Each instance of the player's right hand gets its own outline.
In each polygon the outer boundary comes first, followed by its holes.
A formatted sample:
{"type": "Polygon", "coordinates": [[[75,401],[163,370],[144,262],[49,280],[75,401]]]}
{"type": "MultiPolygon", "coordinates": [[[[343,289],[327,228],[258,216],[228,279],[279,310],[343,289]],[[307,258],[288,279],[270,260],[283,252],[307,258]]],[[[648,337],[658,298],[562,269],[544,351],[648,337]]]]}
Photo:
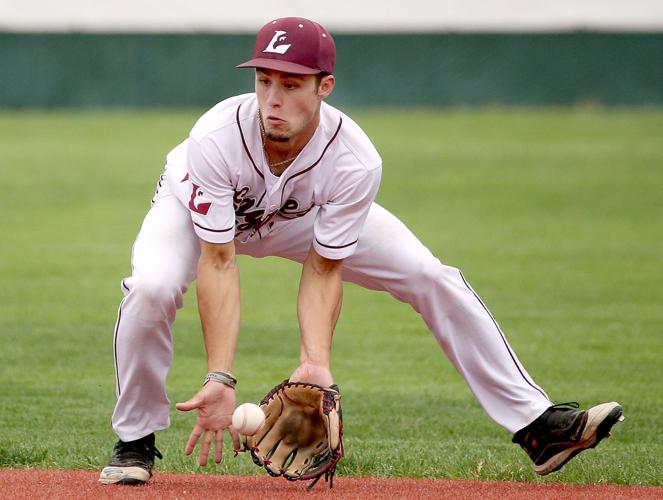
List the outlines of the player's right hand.
{"type": "Polygon", "coordinates": [[[196,421],[187,443],[184,451],[186,455],[191,455],[198,441],[202,436],[199,458],[199,463],[202,467],[207,464],[212,441],[215,445],[215,463],[221,463],[224,429],[228,430],[233,442],[234,450],[237,451],[241,450],[239,435],[231,428],[232,416],[235,406],[235,390],[218,382],[208,381],[192,398],[185,402],[176,404],[176,408],[181,411],[190,411],[194,409],[198,410],[196,421]]]}

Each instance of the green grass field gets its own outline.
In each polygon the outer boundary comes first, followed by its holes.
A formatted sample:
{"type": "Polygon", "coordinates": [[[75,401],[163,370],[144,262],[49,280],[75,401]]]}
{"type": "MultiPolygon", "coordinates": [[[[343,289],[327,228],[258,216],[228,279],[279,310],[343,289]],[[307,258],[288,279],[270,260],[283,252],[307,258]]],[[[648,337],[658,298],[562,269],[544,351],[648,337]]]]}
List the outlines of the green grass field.
{"type": "MultiPolygon", "coordinates": [[[[577,400],[584,406],[615,399],[623,403],[626,419],[600,447],[577,458],[562,472],[544,479],[536,477],[525,454],[482,411],[416,314],[388,296],[346,285],[344,307],[335,337],[334,374],[343,391],[347,454],[338,474],[593,483],[663,484],[663,437],[660,431],[663,402],[663,111],[550,110],[498,110],[358,111],[353,115],[373,139],[384,158],[383,184],[377,200],[404,220],[443,261],[460,268],[491,309],[529,372],[556,402],[577,400]]],[[[200,110],[139,112],[0,112],[0,235],[0,467],[71,468],[97,469],[107,462],[115,438],[109,425],[114,399],[112,335],[122,279],[129,271],[130,248],[150,200],[167,151],[187,135],[200,110]]],[[[236,362],[239,401],[256,401],[296,366],[298,354],[295,302],[300,268],[286,261],[241,259],[243,326],[236,362]]],[[[196,392],[206,368],[193,289],[175,325],[175,362],[168,381],[172,405],[172,428],[158,436],[158,445],[165,457],[158,470],[261,474],[246,455],[198,470],[195,459],[181,453],[195,416],[176,412],[173,405],[196,392]]]]}

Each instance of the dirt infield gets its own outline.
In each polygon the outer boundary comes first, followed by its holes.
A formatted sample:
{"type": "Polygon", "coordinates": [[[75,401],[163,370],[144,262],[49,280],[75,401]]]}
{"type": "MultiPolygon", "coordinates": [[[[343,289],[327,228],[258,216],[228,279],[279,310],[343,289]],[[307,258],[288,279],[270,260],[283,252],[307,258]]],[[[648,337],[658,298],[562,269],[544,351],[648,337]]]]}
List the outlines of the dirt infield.
{"type": "Polygon", "coordinates": [[[650,487],[607,485],[580,486],[576,485],[498,482],[485,482],[465,480],[435,480],[356,478],[334,478],[334,488],[330,491],[324,482],[319,483],[311,493],[306,492],[304,485],[266,476],[226,476],[210,474],[174,474],[160,473],[155,476],[148,486],[105,486],[97,483],[98,473],[93,471],[1,469],[0,474],[0,498],[25,499],[201,499],[223,498],[228,499],[266,498],[275,499],[308,498],[360,499],[379,498],[418,499],[422,498],[543,499],[592,499],[599,498],[622,499],[646,499],[663,498],[663,487],[650,487]]]}

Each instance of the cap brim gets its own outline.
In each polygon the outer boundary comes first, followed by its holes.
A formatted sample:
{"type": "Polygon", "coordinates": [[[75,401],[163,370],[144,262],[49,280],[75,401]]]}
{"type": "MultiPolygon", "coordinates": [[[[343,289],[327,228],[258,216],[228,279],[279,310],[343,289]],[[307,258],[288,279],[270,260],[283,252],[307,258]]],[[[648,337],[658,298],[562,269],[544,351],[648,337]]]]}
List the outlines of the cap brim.
{"type": "Polygon", "coordinates": [[[236,66],[238,68],[262,68],[296,74],[305,74],[305,75],[322,73],[319,69],[315,69],[291,62],[268,58],[256,58],[245,62],[236,66]]]}

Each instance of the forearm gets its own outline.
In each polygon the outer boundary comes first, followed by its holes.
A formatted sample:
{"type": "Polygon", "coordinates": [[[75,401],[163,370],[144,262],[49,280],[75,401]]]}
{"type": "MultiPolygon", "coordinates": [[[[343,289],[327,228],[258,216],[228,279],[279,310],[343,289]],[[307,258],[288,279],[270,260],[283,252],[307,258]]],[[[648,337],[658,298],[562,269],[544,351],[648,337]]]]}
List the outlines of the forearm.
{"type": "Polygon", "coordinates": [[[340,313],[342,301],[341,261],[334,261],[322,258],[311,250],[303,266],[298,299],[298,315],[301,333],[300,344],[300,362],[330,368],[332,340],[333,332],[340,313]]]}
{"type": "Polygon", "coordinates": [[[225,253],[221,258],[218,252],[211,251],[214,247],[202,251],[198,267],[197,290],[199,311],[207,356],[208,371],[220,371],[230,373],[234,370],[232,366],[240,328],[240,297],[239,272],[234,253],[234,246],[231,254],[225,253]]]}

